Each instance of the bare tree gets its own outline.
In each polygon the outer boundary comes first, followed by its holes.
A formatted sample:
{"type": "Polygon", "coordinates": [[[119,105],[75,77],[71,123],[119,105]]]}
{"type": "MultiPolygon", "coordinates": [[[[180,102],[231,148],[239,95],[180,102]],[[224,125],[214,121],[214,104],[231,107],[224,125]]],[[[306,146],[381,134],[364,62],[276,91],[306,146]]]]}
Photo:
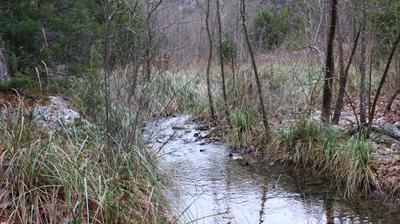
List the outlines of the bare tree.
{"type": "Polygon", "coordinates": [[[343,44],[343,39],[341,33],[341,31],[338,31],[339,36],[339,40],[340,68],[339,88],[338,95],[336,101],[334,113],[332,120],[332,123],[337,124],[339,123],[339,120],[343,106],[343,101],[346,89],[348,74],[358,43],[360,32],[358,32],[354,41],[351,53],[347,64],[345,68],[344,65],[343,44]]]}
{"type": "Polygon", "coordinates": [[[256,63],[255,60],[254,55],[250,41],[250,40],[247,28],[246,21],[245,0],[240,0],[240,11],[244,33],[251,60],[253,71],[255,78],[257,86],[257,90],[258,94],[260,107],[262,114],[263,122],[266,134],[269,136],[269,125],[265,107],[264,103],[263,92],[256,63]]]}
{"type": "Polygon", "coordinates": [[[211,117],[214,121],[215,117],[215,114],[211,89],[210,72],[212,58],[213,50],[213,44],[212,35],[209,22],[210,16],[210,0],[207,0],[206,12],[205,19],[205,23],[207,34],[209,46],[209,53],[208,57],[206,73],[207,91],[208,95],[209,105],[211,116],[211,117]]]}
{"type": "Polygon", "coordinates": [[[366,35],[367,11],[367,4],[366,0],[362,0],[362,14],[361,31],[361,48],[360,55],[361,53],[360,70],[360,119],[361,125],[365,126],[366,122],[366,103],[367,105],[366,98],[366,46],[366,35]]]}
{"type": "MultiPolygon", "coordinates": [[[[104,87],[103,88],[105,100],[105,106],[106,126],[107,134],[111,133],[111,117],[110,119],[111,112],[110,85],[109,78],[111,75],[112,70],[111,66],[112,44],[112,28],[113,24],[112,23],[117,12],[117,7],[112,3],[107,4],[106,2],[103,8],[104,12],[103,16],[105,24],[104,43],[103,48],[104,46],[103,59],[103,68],[104,72],[103,83],[104,87]]],[[[110,138],[108,138],[108,144],[110,144],[110,138]]]]}
{"type": "Polygon", "coordinates": [[[227,100],[226,87],[225,79],[224,64],[223,54],[222,47],[222,27],[221,23],[220,6],[219,0],[216,0],[217,19],[218,21],[218,31],[219,51],[219,59],[220,63],[221,73],[222,85],[221,83],[223,96],[225,111],[226,117],[229,123],[229,113],[227,100]]]}
{"type": "Polygon", "coordinates": [[[327,41],[326,58],[325,75],[323,93],[322,112],[321,119],[325,122],[329,122],[331,114],[332,89],[332,85],[334,77],[334,65],[333,48],[333,44],[335,36],[336,23],[337,19],[337,0],[331,0],[331,6],[330,27],[327,41]]]}
{"type": "Polygon", "coordinates": [[[387,61],[387,63],[381,79],[378,87],[377,92],[374,98],[373,102],[372,107],[369,114],[369,124],[367,125],[371,126],[372,125],[375,113],[376,105],[378,100],[384,84],[386,80],[388,72],[390,68],[391,63],[393,59],[398,43],[399,45],[400,39],[400,34],[399,32],[391,50],[391,52],[387,61]]]}
{"type": "Polygon", "coordinates": [[[154,55],[154,49],[155,51],[154,42],[154,28],[152,24],[154,18],[154,14],[160,6],[162,4],[163,0],[152,1],[150,0],[146,0],[146,10],[147,10],[145,19],[144,23],[145,27],[146,45],[145,52],[145,66],[146,76],[147,82],[150,82],[151,76],[151,65],[154,55]]]}

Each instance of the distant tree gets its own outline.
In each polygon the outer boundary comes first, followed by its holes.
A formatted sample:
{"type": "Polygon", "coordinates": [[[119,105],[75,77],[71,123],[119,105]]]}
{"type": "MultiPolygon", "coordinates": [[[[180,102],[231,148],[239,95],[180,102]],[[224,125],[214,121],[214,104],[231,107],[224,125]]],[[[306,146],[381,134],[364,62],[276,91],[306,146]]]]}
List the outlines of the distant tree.
{"type": "Polygon", "coordinates": [[[2,1],[0,11],[1,15],[0,18],[0,35],[2,35],[5,45],[5,54],[8,60],[8,65],[11,75],[15,74],[17,71],[25,73],[33,70],[34,65],[36,65],[40,55],[40,37],[41,33],[40,29],[40,25],[38,21],[40,16],[38,3],[32,3],[29,1],[2,1]]]}
{"type": "Polygon", "coordinates": [[[233,87],[231,88],[235,89],[236,87],[236,68],[235,70],[237,57],[236,50],[236,45],[232,37],[226,34],[222,43],[220,51],[221,51],[224,61],[229,65],[232,71],[233,81],[233,87]]]}
{"type": "Polygon", "coordinates": [[[290,31],[290,24],[288,20],[290,15],[289,12],[289,8],[285,7],[282,11],[273,10],[272,13],[265,9],[263,9],[257,13],[255,17],[253,22],[255,31],[256,39],[258,43],[262,48],[267,49],[272,49],[280,46],[285,40],[290,31]]]}
{"type": "Polygon", "coordinates": [[[376,46],[377,50],[376,51],[381,53],[388,54],[390,53],[390,47],[394,38],[395,38],[400,26],[400,1],[396,0],[378,0],[373,2],[375,10],[371,12],[371,18],[370,20],[371,24],[371,28],[374,33],[377,37],[378,45],[376,46]]]}

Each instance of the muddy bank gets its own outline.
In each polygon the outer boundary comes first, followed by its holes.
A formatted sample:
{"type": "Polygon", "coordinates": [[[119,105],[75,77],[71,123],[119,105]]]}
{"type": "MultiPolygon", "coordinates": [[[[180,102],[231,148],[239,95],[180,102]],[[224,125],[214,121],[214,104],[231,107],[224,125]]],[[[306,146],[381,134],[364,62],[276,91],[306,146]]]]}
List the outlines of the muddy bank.
{"type": "Polygon", "coordinates": [[[277,164],[270,164],[267,171],[253,161],[249,161],[245,158],[252,153],[235,153],[217,141],[216,129],[207,129],[207,126],[194,123],[189,116],[166,117],[149,123],[146,128],[146,137],[149,141],[152,148],[160,155],[161,171],[171,180],[167,190],[170,199],[176,208],[176,214],[182,214],[181,220],[183,224],[195,220],[195,223],[316,223],[367,222],[396,223],[400,222],[400,211],[398,207],[383,207],[380,202],[371,201],[367,202],[360,201],[351,203],[343,199],[341,192],[335,190],[325,181],[277,164]]]}

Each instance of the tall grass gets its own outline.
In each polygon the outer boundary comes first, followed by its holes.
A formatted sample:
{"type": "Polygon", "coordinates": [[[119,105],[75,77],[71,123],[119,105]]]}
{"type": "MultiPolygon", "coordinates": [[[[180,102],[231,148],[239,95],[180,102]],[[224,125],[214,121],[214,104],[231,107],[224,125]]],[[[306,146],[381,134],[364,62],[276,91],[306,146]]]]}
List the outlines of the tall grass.
{"type": "Polygon", "coordinates": [[[149,87],[149,96],[151,99],[151,106],[152,112],[178,113],[197,114],[201,112],[207,107],[207,103],[205,95],[205,86],[201,71],[193,68],[192,69],[176,72],[172,72],[168,71],[162,74],[156,74],[149,87]]]}
{"type": "Polygon", "coordinates": [[[99,130],[93,130],[81,124],[63,126],[62,130],[52,135],[29,119],[27,112],[21,104],[20,107],[7,113],[7,119],[0,122],[1,128],[1,142],[2,168],[4,172],[0,183],[0,220],[9,223],[167,223],[166,214],[167,210],[166,203],[161,192],[163,187],[159,178],[155,171],[155,162],[145,148],[134,146],[127,148],[115,138],[113,147],[107,147],[105,135],[99,130]]]}
{"type": "Polygon", "coordinates": [[[378,187],[376,176],[370,166],[370,154],[372,150],[372,145],[371,141],[361,136],[346,137],[340,130],[312,119],[302,119],[280,127],[277,132],[277,141],[276,148],[271,148],[270,159],[274,159],[311,169],[330,180],[332,184],[337,186],[344,185],[345,195],[351,197],[360,190],[366,193],[378,187]]]}
{"type": "Polygon", "coordinates": [[[236,107],[231,111],[229,119],[232,128],[229,130],[228,141],[229,144],[237,147],[246,146],[250,145],[253,140],[257,116],[256,114],[249,105],[245,105],[236,107]]]}

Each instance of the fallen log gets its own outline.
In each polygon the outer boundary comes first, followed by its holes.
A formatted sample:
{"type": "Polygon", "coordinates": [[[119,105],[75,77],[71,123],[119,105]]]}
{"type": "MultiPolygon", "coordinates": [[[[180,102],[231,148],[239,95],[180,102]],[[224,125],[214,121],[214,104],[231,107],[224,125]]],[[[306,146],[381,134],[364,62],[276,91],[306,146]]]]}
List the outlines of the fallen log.
{"type": "MultiPolygon", "coordinates": [[[[387,125],[379,126],[374,126],[370,127],[370,131],[371,131],[388,136],[396,140],[400,141],[400,130],[396,125],[390,124],[385,124],[387,125]]],[[[355,127],[346,132],[346,134],[352,136],[356,134],[362,130],[363,129],[357,128],[359,127],[355,127]]]]}

